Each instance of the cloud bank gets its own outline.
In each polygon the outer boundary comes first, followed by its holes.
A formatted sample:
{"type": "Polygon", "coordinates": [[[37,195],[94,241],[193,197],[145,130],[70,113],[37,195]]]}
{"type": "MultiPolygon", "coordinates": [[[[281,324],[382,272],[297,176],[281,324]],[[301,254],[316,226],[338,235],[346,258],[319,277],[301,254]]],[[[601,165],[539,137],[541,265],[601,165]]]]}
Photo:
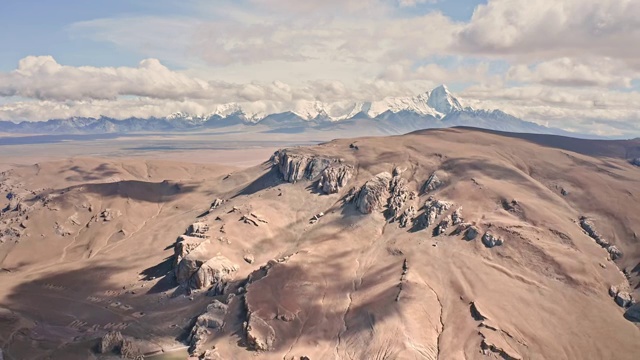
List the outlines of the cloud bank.
{"type": "Polygon", "coordinates": [[[76,116],[148,117],[180,112],[207,114],[228,103],[238,102],[258,113],[290,109],[304,101],[369,101],[391,96],[413,95],[445,82],[476,108],[498,108],[528,120],[566,129],[601,133],[640,132],[634,125],[640,118],[640,46],[640,17],[640,2],[632,0],[532,0],[525,3],[517,0],[492,0],[476,7],[468,21],[458,21],[439,11],[436,1],[412,0],[384,0],[303,2],[290,0],[247,0],[218,2],[186,1],[181,16],[134,16],[97,19],[72,24],[67,28],[70,35],[109,45],[134,53],[144,60],[134,67],[65,66],[49,56],[29,56],[20,60],[14,71],[0,73],[0,118],[11,120],[38,120],[76,116]]]}

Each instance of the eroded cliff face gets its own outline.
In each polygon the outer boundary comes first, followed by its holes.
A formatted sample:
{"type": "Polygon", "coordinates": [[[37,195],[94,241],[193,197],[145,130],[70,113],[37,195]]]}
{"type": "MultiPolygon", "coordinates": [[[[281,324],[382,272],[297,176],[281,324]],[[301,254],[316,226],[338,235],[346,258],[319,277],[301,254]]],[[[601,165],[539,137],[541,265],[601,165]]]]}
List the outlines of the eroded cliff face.
{"type": "Polygon", "coordinates": [[[345,187],[353,175],[354,171],[354,166],[344,163],[344,160],[337,158],[330,158],[312,155],[297,153],[285,149],[277,151],[272,157],[271,161],[278,170],[285,182],[295,183],[302,180],[318,181],[316,186],[318,190],[326,194],[331,194],[338,193],[341,189],[345,187]]]}

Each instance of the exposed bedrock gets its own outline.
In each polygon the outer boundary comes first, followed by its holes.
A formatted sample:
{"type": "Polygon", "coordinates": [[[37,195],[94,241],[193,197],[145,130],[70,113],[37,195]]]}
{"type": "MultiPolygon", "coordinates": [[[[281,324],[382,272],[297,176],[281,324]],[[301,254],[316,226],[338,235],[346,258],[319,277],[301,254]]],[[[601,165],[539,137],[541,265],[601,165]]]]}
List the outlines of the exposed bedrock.
{"type": "Polygon", "coordinates": [[[436,173],[437,172],[433,172],[427,180],[422,187],[421,192],[424,194],[432,192],[436,190],[441,187],[444,183],[439,178],[436,173]]]}
{"type": "Polygon", "coordinates": [[[327,194],[333,194],[339,192],[341,188],[347,185],[348,181],[352,177],[353,173],[353,167],[349,165],[340,164],[336,165],[331,164],[322,171],[320,179],[318,183],[318,189],[327,194]]]}
{"type": "Polygon", "coordinates": [[[222,293],[226,285],[237,271],[238,267],[226,257],[219,255],[214,245],[209,241],[204,241],[189,252],[180,260],[175,270],[176,279],[180,285],[186,288],[202,289],[212,287],[213,292],[217,294],[222,293]]]}
{"type": "Polygon", "coordinates": [[[369,214],[382,209],[387,204],[387,200],[389,197],[389,189],[392,178],[391,174],[387,172],[383,172],[378,174],[364,184],[357,195],[355,202],[359,211],[364,214],[369,214]]]}
{"type": "Polygon", "coordinates": [[[595,226],[592,220],[584,216],[580,217],[580,225],[583,230],[599,245],[603,248],[609,253],[612,260],[615,260],[623,256],[622,252],[614,245],[613,245],[598,232],[595,228],[595,226]]]}
{"type": "Polygon", "coordinates": [[[407,181],[401,177],[401,172],[397,167],[394,171],[394,175],[390,183],[390,196],[388,204],[389,214],[389,219],[395,219],[401,212],[406,202],[410,196],[410,192],[407,186],[407,181]]]}
{"type": "Polygon", "coordinates": [[[424,223],[424,227],[427,228],[431,226],[436,222],[437,218],[441,216],[444,212],[451,208],[452,204],[446,201],[431,199],[433,200],[428,200],[425,204],[424,223]]]}
{"type": "Polygon", "coordinates": [[[208,305],[206,311],[199,316],[198,316],[189,336],[188,341],[190,346],[189,351],[192,355],[203,356],[203,346],[209,338],[212,332],[216,332],[221,331],[224,325],[224,321],[227,311],[227,305],[215,299],[211,304],[208,305]]]}
{"type": "Polygon", "coordinates": [[[504,240],[496,235],[490,232],[486,232],[483,236],[482,238],[482,242],[486,247],[491,248],[495,247],[496,246],[501,246],[504,242],[504,240]]]}
{"type": "Polygon", "coordinates": [[[293,153],[285,149],[276,151],[273,156],[272,161],[285,181],[292,183],[305,179],[310,180],[318,179],[320,177],[318,185],[319,189],[325,193],[330,194],[338,192],[342,187],[346,186],[354,171],[353,166],[343,163],[342,159],[335,159],[309,155],[293,153]]]}

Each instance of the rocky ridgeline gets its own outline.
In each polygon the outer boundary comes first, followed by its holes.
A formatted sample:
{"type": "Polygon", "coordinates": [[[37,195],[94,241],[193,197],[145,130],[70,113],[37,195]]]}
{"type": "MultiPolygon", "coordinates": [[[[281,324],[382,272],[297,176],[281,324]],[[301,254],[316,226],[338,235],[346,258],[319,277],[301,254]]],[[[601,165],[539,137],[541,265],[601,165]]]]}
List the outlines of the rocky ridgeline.
{"type": "Polygon", "coordinates": [[[339,192],[348,182],[353,175],[354,171],[354,167],[344,163],[342,159],[334,159],[295,153],[287,150],[277,150],[271,158],[272,163],[277,168],[284,180],[291,183],[295,183],[302,180],[318,180],[318,189],[326,194],[331,194],[339,192]]]}
{"type": "Polygon", "coordinates": [[[612,260],[615,260],[623,256],[622,252],[614,245],[613,245],[607,240],[595,229],[595,225],[591,220],[586,217],[582,216],[580,219],[580,225],[583,230],[599,245],[603,248],[609,253],[612,260]]]}
{"type": "MultiPolygon", "coordinates": [[[[457,235],[464,234],[464,239],[468,241],[476,239],[480,231],[477,226],[464,222],[462,214],[462,207],[458,207],[450,215],[444,216],[455,204],[429,196],[421,210],[425,210],[420,214],[414,205],[406,206],[407,202],[416,199],[417,194],[409,190],[406,180],[401,177],[402,169],[396,168],[393,173],[383,172],[376,175],[365,183],[352,197],[357,209],[364,214],[369,214],[380,210],[387,206],[390,221],[397,220],[400,228],[412,225],[412,230],[418,231],[433,228],[433,236],[445,235],[448,229],[455,227],[450,235],[457,235]]],[[[504,239],[490,232],[486,232],[482,237],[482,242],[486,247],[491,248],[504,244],[504,239]]],[[[441,187],[443,183],[434,172],[423,186],[423,192],[431,192],[441,187]]]]}

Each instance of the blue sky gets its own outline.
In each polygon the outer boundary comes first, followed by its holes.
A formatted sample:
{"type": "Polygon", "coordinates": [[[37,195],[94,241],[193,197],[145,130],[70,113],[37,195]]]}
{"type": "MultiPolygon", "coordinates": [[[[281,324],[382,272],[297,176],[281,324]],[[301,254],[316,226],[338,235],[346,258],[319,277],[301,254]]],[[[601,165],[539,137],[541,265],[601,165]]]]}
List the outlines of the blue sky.
{"type": "Polygon", "coordinates": [[[188,1],[148,0],[73,1],[5,0],[0,5],[0,118],[12,120],[43,120],[50,117],[107,115],[117,117],[154,115],[178,111],[206,113],[226,103],[241,103],[257,112],[292,108],[305,101],[369,101],[391,96],[412,96],[444,82],[471,107],[499,108],[526,119],[568,129],[602,133],[623,127],[614,122],[634,123],[640,121],[640,50],[628,44],[640,43],[640,2],[633,0],[485,0],[331,0],[302,2],[295,0],[188,1]]]}

